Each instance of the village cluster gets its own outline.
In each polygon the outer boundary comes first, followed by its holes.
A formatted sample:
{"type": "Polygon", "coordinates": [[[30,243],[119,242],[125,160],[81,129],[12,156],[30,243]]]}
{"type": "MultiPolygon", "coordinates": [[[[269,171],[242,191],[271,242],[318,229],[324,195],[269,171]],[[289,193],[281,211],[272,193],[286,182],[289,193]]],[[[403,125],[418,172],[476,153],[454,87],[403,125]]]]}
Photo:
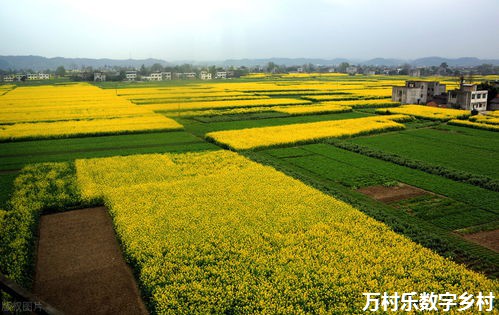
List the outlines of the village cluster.
{"type": "Polygon", "coordinates": [[[436,81],[417,81],[411,80],[406,82],[404,86],[394,86],[392,89],[392,100],[404,104],[420,104],[438,107],[459,108],[466,110],[474,110],[478,111],[495,110],[499,109],[499,100],[495,97],[490,103],[487,108],[488,94],[488,90],[478,90],[478,84],[466,84],[462,79],[459,88],[446,92],[446,85],[436,81]]]}

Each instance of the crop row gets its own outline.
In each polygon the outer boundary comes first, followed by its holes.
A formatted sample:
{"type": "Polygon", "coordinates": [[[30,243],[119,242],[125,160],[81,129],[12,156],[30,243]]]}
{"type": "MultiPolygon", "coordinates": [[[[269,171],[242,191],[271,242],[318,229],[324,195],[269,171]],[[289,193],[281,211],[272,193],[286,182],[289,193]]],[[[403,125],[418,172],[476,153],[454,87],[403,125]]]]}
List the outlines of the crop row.
{"type": "Polygon", "coordinates": [[[361,134],[365,134],[391,130],[398,130],[406,128],[401,124],[394,121],[405,121],[409,116],[399,115],[392,116],[375,116],[363,118],[309,123],[246,129],[238,130],[229,130],[213,132],[206,134],[207,138],[215,142],[236,150],[243,150],[282,145],[292,145],[301,143],[314,142],[327,138],[352,136],[361,134]]]}
{"type": "Polygon", "coordinates": [[[279,98],[275,99],[266,99],[244,100],[233,100],[217,101],[187,102],[164,104],[150,104],[142,105],[140,106],[155,111],[171,111],[184,110],[207,109],[235,108],[242,107],[276,106],[283,105],[293,105],[310,104],[311,102],[307,100],[302,100],[287,98],[279,98]]]}
{"type": "Polygon", "coordinates": [[[184,127],[171,119],[158,114],[151,114],[147,116],[128,117],[108,119],[81,120],[32,123],[20,123],[12,125],[4,125],[0,127],[0,142],[37,139],[77,137],[80,136],[120,134],[137,132],[168,131],[180,130],[184,127]]]}
{"type": "Polygon", "coordinates": [[[499,116],[489,115],[477,115],[469,118],[469,120],[475,122],[479,123],[495,125],[499,125],[499,116]]]}
{"type": "Polygon", "coordinates": [[[376,113],[383,114],[401,114],[410,115],[418,118],[422,118],[434,120],[447,121],[453,119],[463,119],[468,117],[472,114],[469,111],[454,109],[432,107],[428,106],[416,105],[404,105],[394,108],[384,109],[380,109],[376,110],[376,113]]]}
{"type": "Polygon", "coordinates": [[[449,124],[460,126],[468,127],[485,130],[492,131],[499,131],[499,127],[498,125],[476,122],[461,120],[456,120],[454,119],[449,121],[449,124]]]}
{"type": "Polygon", "coordinates": [[[269,99],[269,96],[261,95],[252,95],[249,94],[245,95],[237,95],[231,96],[229,95],[196,97],[190,96],[171,98],[163,98],[139,99],[130,99],[133,103],[138,105],[157,104],[169,104],[173,103],[194,102],[224,101],[245,100],[269,99]]]}

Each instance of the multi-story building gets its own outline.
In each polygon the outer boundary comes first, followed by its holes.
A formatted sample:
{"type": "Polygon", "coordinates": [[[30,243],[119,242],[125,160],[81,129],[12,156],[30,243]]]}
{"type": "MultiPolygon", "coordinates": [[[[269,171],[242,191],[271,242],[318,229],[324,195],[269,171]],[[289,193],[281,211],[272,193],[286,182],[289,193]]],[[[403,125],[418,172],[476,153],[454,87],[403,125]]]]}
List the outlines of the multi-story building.
{"type": "Polygon", "coordinates": [[[226,79],[227,77],[227,72],[223,71],[217,71],[215,75],[215,78],[218,79],[226,79]]]}
{"type": "Polygon", "coordinates": [[[126,74],[126,80],[129,81],[135,81],[137,78],[137,71],[127,71],[126,74]]]}
{"type": "Polygon", "coordinates": [[[15,80],[15,76],[13,75],[4,75],[3,77],[3,81],[6,82],[13,82],[15,80]]]}
{"type": "Polygon", "coordinates": [[[95,72],[94,75],[94,81],[97,82],[102,82],[106,81],[106,74],[105,74],[101,72],[95,72]]]}
{"type": "Polygon", "coordinates": [[[455,90],[450,91],[448,95],[448,105],[452,107],[459,108],[467,110],[472,110],[483,111],[487,110],[487,106],[488,90],[477,90],[477,84],[467,84],[461,83],[460,88],[455,90]]]}
{"type": "Polygon", "coordinates": [[[171,80],[172,78],[172,73],[170,72],[162,72],[162,79],[165,80],[171,80]]]}
{"type": "Polygon", "coordinates": [[[161,81],[163,80],[163,76],[162,72],[154,72],[156,73],[151,73],[149,77],[149,80],[152,81],[161,81]]]}
{"type": "Polygon", "coordinates": [[[346,68],[346,72],[350,75],[353,75],[357,74],[358,70],[359,69],[355,66],[349,66],[346,68]]]}
{"type": "Polygon", "coordinates": [[[211,80],[212,78],[212,74],[206,71],[201,71],[200,74],[200,79],[203,80],[211,80]]]}
{"type": "Polygon", "coordinates": [[[46,80],[50,79],[50,75],[49,74],[41,73],[36,73],[34,74],[30,73],[26,75],[26,79],[29,80],[46,80]]]}
{"type": "Polygon", "coordinates": [[[392,89],[392,100],[398,102],[402,104],[425,104],[430,101],[431,101],[433,97],[443,94],[446,90],[446,85],[441,84],[437,81],[406,81],[405,86],[394,86],[392,89]]]}

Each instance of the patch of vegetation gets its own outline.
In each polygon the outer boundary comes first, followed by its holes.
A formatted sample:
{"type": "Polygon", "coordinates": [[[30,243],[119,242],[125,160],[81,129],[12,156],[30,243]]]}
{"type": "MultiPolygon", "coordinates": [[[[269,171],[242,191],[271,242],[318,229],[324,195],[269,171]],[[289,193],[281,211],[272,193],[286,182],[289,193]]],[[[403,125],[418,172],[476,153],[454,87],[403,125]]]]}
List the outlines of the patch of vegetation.
{"type": "MultiPolygon", "coordinates": [[[[499,193],[484,189],[476,186],[447,179],[440,176],[426,173],[422,171],[409,168],[342,149],[331,145],[323,144],[315,144],[300,147],[306,150],[324,157],[323,167],[328,169],[329,161],[339,161],[350,167],[368,171],[374,174],[378,174],[416,187],[436,193],[473,206],[499,214],[497,207],[499,203],[499,193]]],[[[331,167],[331,173],[334,173],[337,168],[331,167]]],[[[313,161],[307,164],[312,168],[313,161]]],[[[318,176],[322,176],[322,172],[318,172],[318,176]]]]}
{"type": "Polygon", "coordinates": [[[79,158],[87,158],[150,153],[183,152],[208,150],[219,149],[215,145],[205,142],[197,137],[185,132],[169,132],[167,133],[153,133],[113,136],[91,137],[68,139],[45,140],[5,143],[0,143],[0,170],[6,170],[19,169],[26,164],[32,163],[45,162],[70,161],[79,158]]]}
{"type": "Polygon", "coordinates": [[[9,198],[10,199],[13,187],[13,183],[16,176],[17,176],[17,172],[8,172],[10,173],[0,175],[0,209],[5,209],[7,206],[9,198]]]}
{"type": "MultiPolygon", "coordinates": [[[[470,184],[494,191],[499,191],[499,181],[483,175],[474,174],[469,172],[455,169],[440,165],[435,165],[428,162],[410,158],[410,152],[403,156],[375,149],[368,146],[358,145],[357,143],[335,140],[327,141],[338,147],[354,152],[400,165],[419,170],[432,174],[442,176],[446,178],[470,184]]],[[[383,136],[380,141],[377,137],[369,137],[369,138],[355,139],[351,141],[364,143],[366,142],[371,143],[370,139],[376,139],[376,143],[384,147],[383,136]],[[363,139],[367,139],[367,141],[362,141],[363,139]]],[[[419,155],[423,155],[430,160],[433,152],[419,152],[419,155]]],[[[407,148],[412,151],[417,151],[417,145],[414,146],[405,142],[407,148]]],[[[404,144],[400,143],[397,145],[395,144],[389,145],[395,150],[404,144]]],[[[392,134],[387,137],[396,137],[398,134],[392,134]]],[[[418,152],[413,154],[418,156],[418,152]]]]}
{"type": "Polygon", "coordinates": [[[444,198],[436,195],[425,195],[401,201],[391,204],[408,213],[445,229],[452,230],[486,223],[498,219],[498,215],[448,198],[444,198]]]}

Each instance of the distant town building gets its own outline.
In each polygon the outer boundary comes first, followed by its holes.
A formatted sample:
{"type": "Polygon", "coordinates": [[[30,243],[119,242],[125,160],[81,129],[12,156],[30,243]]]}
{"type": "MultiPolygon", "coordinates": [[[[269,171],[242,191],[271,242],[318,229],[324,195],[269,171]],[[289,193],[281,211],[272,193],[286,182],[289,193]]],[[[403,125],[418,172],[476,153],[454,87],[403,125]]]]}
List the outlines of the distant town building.
{"type": "Polygon", "coordinates": [[[376,71],[374,70],[366,70],[365,73],[365,75],[375,75],[376,73],[376,71]]]}
{"type": "Polygon", "coordinates": [[[215,75],[215,79],[226,79],[227,77],[227,72],[223,71],[217,71],[215,75]]]}
{"type": "Polygon", "coordinates": [[[26,79],[29,80],[45,80],[50,79],[50,75],[49,74],[41,73],[36,73],[34,74],[30,73],[26,75],[26,79]]]}
{"type": "Polygon", "coordinates": [[[152,81],[161,81],[163,80],[163,76],[162,72],[154,72],[156,73],[151,73],[149,77],[149,80],[152,81]]]}
{"type": "Polygon", "coordinates": [[[6,82],[13,82],[15,80],[15,76],[13,75],[4,75],[3,77],[3,81],[6,82]]]}
{"type": "Polygon", "coordinates": [[[472,110],[483,111],[487,110],[487,106],[488,90],[477,90],[477,84],[466,84],[462,81],[459,89],[453,90],[449,92],[448,97],[448,105],[452,107],[459,108],[467,110],[472,110]]]}
{"type": "Polygon", "coordinates": [[[421,69],[410,69],[409,72],[409,76],[416,77],[420,77],[421,75],[421,69]]]}
{"type": "Polygon", "coordinates": [[[346,68],[346,72],[350,75],[353,75],[357,74],[358,70],[359,69],[355,66],[349,66],[346,68]]]}
{"type": "Polygon", "coordinates": [[[94,79],[93,77],[94,82],[102,82],[106,81],[106,74],[105,74],[101,72],[94,72],[94,79]]]}
{"type": "Polygon", "coordinates": [[[437,81],[406,81],[405,86],[393,86],[392,91],[392,100],[404,104],[425,104],[430,101],[436,96],[443,94],[446,90],[446,85],[441,84],[437,81]]]}
{"type": "Polygon", "coordinates": [[[200,74],[200,79],[203,80],[211,80],[212,78],[212,74],[206,71],[201,71],[200,74]]]}
{"type": "Polygon", "coordinates": [[[170,72],[162,72],[162,80],[171,80],[172,78],[172,73],[170,72]]]}
{"type": "Polygon", "coordinates": [[[125,75],[126,76],[126,80],[129,81],[135,81],[137,78],[137,71],[127,71],[125,75]]]}

